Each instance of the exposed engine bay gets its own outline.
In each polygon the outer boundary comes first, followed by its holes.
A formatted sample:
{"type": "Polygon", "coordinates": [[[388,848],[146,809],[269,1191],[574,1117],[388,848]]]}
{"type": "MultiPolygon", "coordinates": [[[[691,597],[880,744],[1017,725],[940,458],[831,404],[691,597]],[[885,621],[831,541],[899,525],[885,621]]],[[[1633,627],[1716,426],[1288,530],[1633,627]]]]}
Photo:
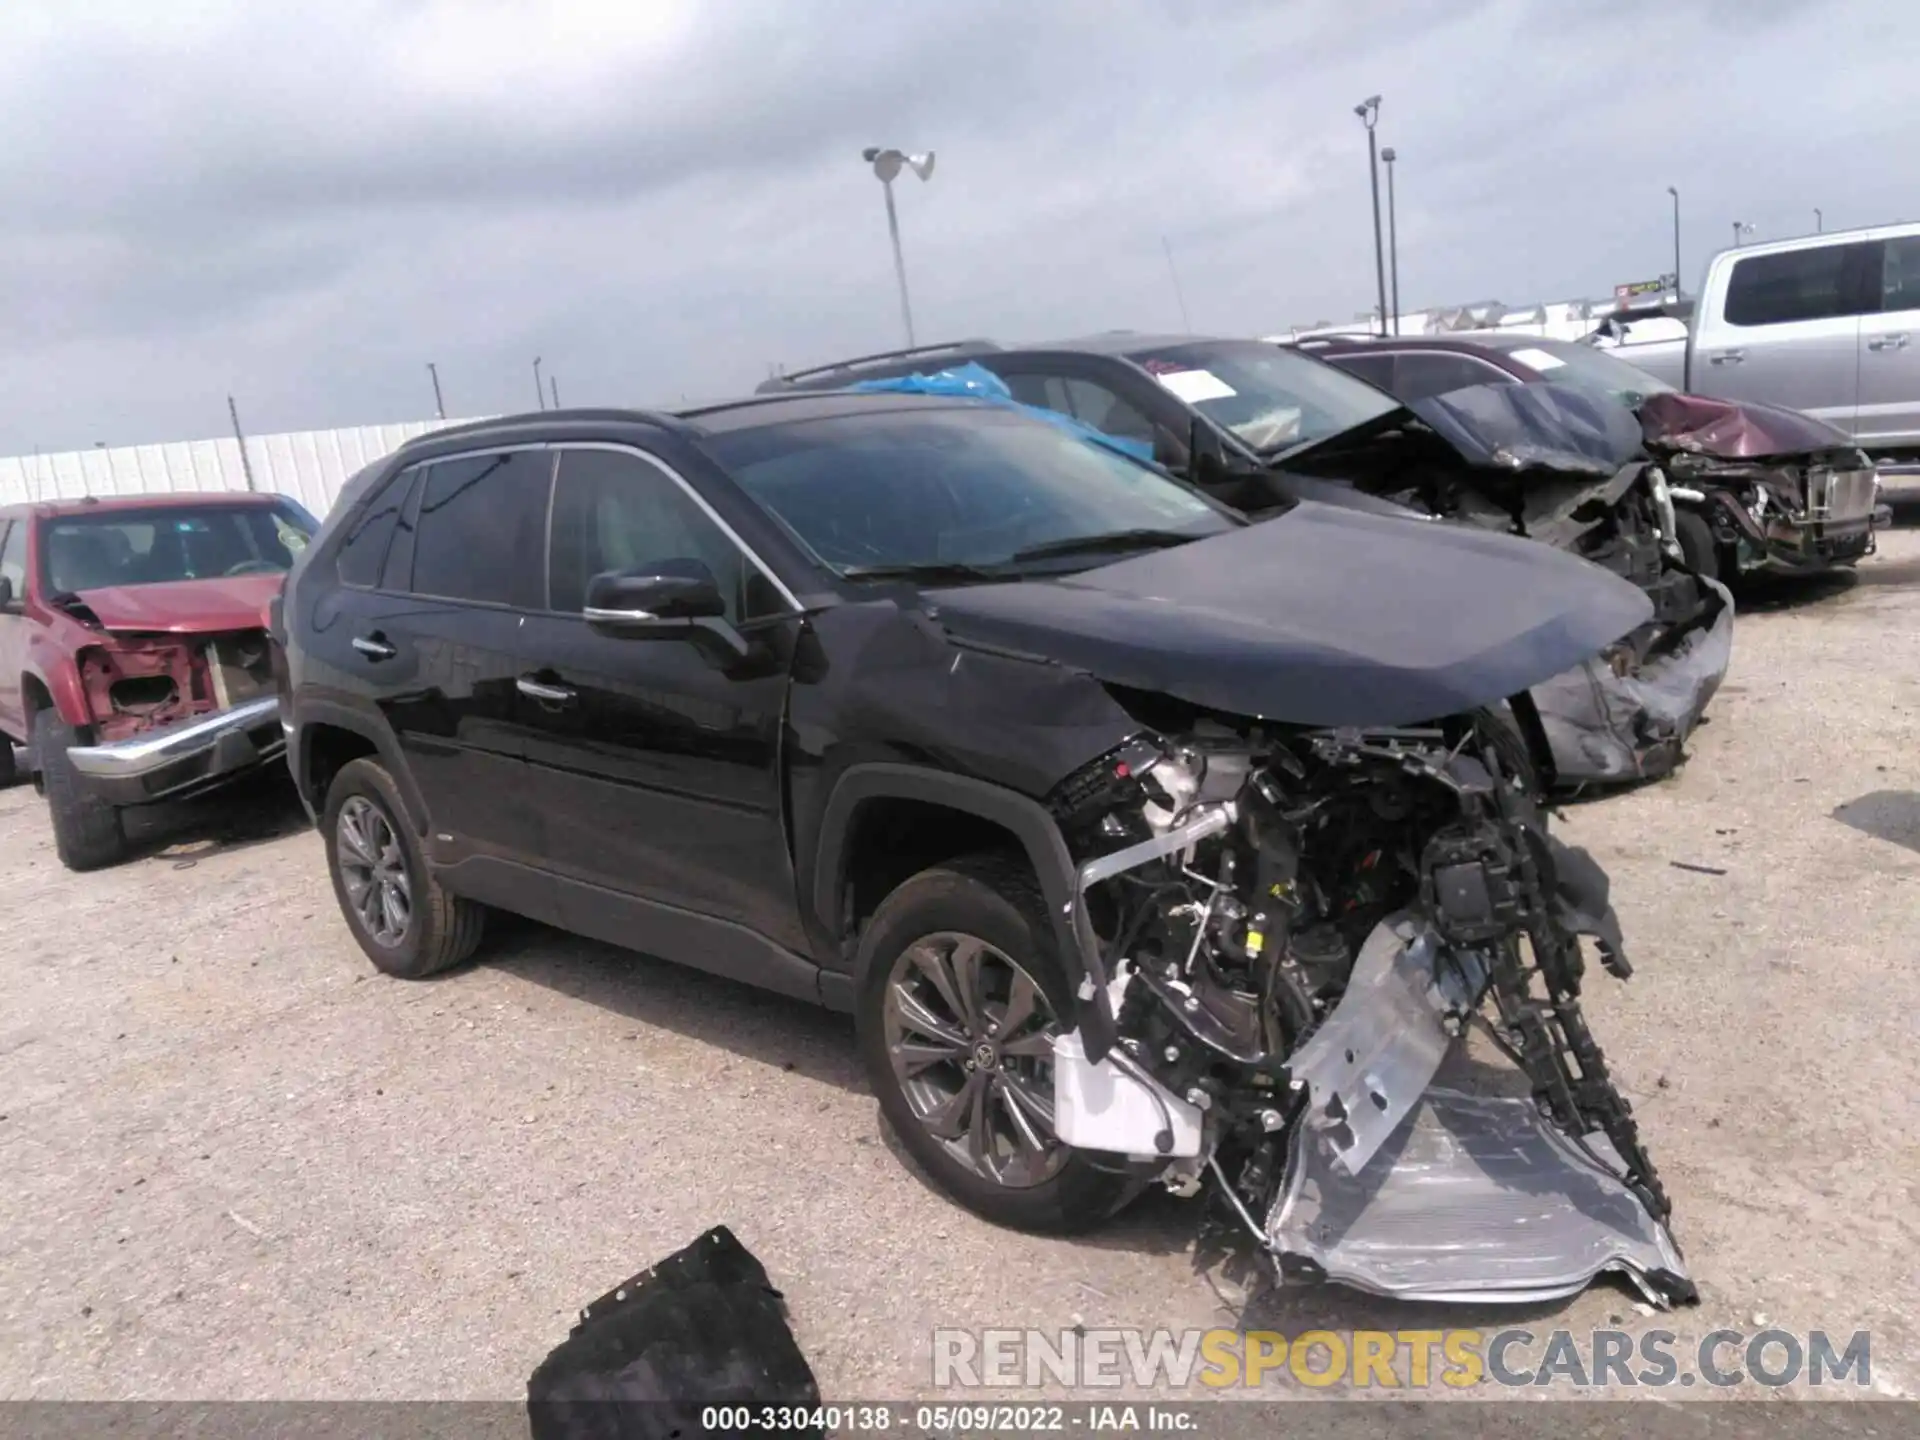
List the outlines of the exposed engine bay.
{"type": "Polygon", "coordinates": [[[272,652],[263,630],[249,630],[185,637],[167,633],[151,634],[117,633],[106,643],[86,646],[76,656],[78,671],[98,737],[103,742],[115,742],[195,716],[220,711],[273,692],[272,652]]]}
{"type": "Polygon", "coordinates": [[[1675,504],[1692,510],[1706,520],[1725,573],[1802,573],[1854,562],[1875,550],[1875,529],[1891,521],[1882,504],[1877,469],[1850,437],[1817,418],[1776,407],[1662,393],[1646,400],[1638,410],[1648,450],[1660,460],[1675,504]]]}
{"type": "Polygon", "coordinates": [[[1266,727],[1221,716],[1190,716],[1174,740],[1139,738],[1062,783],[1051,803],[1079,867],[1073,918],[1084,968],[1077,1029],[1055,1041],[1055,1123],[1060,1139],[1185,1195],[1209,1188],[1284,1276],[1327,1278],[1399,1298],[1535,1300],[1575,1292],[1603,1271],[1624,1271],[1655,1304],[1691,1303],[1697,1296],[1666,1226],[1670,1203],[1579,1005],[1588,936],[1609,974],[1630,974],[1604,873],[1589,856],[1550,837],[1540,804],[1512,772],[1510,743],[1487,714],[1424,727],[1374,731],[1266,727]],[[1506,1094],[1480,1093],[1476,1077],[1506,1082],[1506,1094]],[[1472,1060],[1470,1040],[1497,1063],[1472,1060]]]}

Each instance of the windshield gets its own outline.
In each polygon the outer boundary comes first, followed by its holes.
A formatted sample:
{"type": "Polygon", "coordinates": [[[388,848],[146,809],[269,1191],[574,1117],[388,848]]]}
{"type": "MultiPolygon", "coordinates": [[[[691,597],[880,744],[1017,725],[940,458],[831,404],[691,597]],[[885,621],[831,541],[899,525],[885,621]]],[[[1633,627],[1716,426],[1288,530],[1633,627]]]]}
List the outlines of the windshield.
{"type": "Polygon", "coordinates": [[[1168,346],[1129,355],[1168,390],[1235,435],[1258,453],[1280,452],[1316,442],[1344,432],[1397,408],[1397,402],[1373,387],[1321,361],[1269,344],[1247,341],[1168,346]]]}
{"type": "MultiPolygon", "coordinates": [[[[750,496],[773,516],[822,564],[838,574],[901,567],[1006,567],[1036,548],[1136,531],[1196,539],[1224,531],[1239,523],[1218,507],[1161,472],[1018,411],[983,404],[862,413],[753,428],[711,437],[705,446],[750,496]]],[[[1079,567],[1113,558],[1111,550],[1102,559],[1078,558],[1079,567]]]]}
{"type": "Polygon", "coordinates": [[[44,521],[40,539],[42,581],[49,594],[242,575],[286,572],[315,529],[312,519],[290,501],[278,500],[271,504],[239,504],[127,509],[54,517],[44,521]]]}
{"type": "Polygon", "coordinates": [[[1575,384],[1602,391],[1615,400],[1633,409],[1654,394],[1673,393],[1673,387],[1624,360],[1592,346],[1564,341],[1516,338],[1495,342],[1484,342],[1538,373],[1541,378],[1550,382],[1575,384]]]}

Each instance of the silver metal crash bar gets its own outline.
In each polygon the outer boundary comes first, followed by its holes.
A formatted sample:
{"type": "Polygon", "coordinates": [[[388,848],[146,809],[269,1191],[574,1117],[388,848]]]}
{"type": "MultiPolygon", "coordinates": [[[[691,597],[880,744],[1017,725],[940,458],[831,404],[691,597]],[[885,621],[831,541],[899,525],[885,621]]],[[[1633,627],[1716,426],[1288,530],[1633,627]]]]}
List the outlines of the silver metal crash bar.
{"type": "Polygon", "coordinates": [[[1187,848],[1230,827],[1238,814],[1232,801],[1204,806],[1190,820],[1153,838],[1085,862],[1077,870],[1074,891],[1068,902],[1068,920],[1081,957],[1084,976],[1078,999],[1091,1005],[1098,1019],[1096,1025],[1084,1027],[1088,1058],[1096,1063],[1105,1056],[1115,1034],[1111,1004],[1107,988],[1110,979],[1101,956],[1099,942],[1086,911],[1085,896],[1094,885],[1162,857],[1187,848]]]}
{"type": "Polygon", "coordinates": [[[277,719],[279,704],[277,696],[266,696],[242,703],[230,709],[191,718],[122,740],[98,745],[75,747],[66,752],[76,769],[84,774],[110,778],[142,775],[215,746],[228,734],[246,731],[277,719]]]}

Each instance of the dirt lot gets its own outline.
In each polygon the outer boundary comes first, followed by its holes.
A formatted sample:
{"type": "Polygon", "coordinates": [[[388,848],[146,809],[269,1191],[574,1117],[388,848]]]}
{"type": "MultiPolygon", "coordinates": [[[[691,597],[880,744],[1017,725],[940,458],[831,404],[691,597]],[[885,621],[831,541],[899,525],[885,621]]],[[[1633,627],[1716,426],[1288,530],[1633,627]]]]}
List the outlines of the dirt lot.
{"type": "MultiPolygon", "coordinates": [[[[1195,1266],[1190,1209],[1154,1199],[1096,1238],[1068,1243],[998,1233],[936,1198],[890,1153],[840,1019],[525,924],[505,927],[473,969],[407,986],[374,975],[338,919],[315,839],[279,787],[175,818],[140,860],[92,877],[69,876],[55,860],[41,802],[24,786],[0,793],[0,868],[8,957],[0,1036],[0,1398],[512,1398],[584,1301],[718,1221],[733,1226],[789,1294],[798,1334],[830,1397],[872,1399],[926,1391],[934,1326],[1410,1326],[1439,1320],[1330,1289],[1280,1291],[1249,1303],[1218,1265],[1195,1266]]],[[[1610,1285],[1546,1311],[1448,1311],[1446,1323],[1596,1326],[1872,1331],[1875,1389],[1912,1395],[1920,1378],[1920,1071],[1914,1043],[1920,976],[1920,532],[1897,531],[1854,580],[1768,598],[1740,621],[1734,670],[1679,779],[1570,810],[1564,828],[1610,867],[1638,975],[1624,986],[1595,971],[1590,1010],[1676,1201],[1676,1230],[1705,1298],[1697,1311],[1654,1319],[1610,1285]]]]}

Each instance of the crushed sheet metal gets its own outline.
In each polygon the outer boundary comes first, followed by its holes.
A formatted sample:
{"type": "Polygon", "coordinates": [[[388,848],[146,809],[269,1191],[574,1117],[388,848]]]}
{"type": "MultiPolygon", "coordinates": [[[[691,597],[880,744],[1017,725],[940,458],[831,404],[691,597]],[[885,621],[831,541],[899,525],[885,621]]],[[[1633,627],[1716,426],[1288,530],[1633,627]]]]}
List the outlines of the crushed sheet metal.
{"type": "Polygon", "coordinates": [[[1301,1126],[1324,1137],[1327,1150],[1348,1173],[1359,1173],[1415,1106],[1437,1072],[1452,1040],[1440,1021],[1449,1006],[1474,997],[1446,997],[1436,985],[1437,937],[1402,913],[1377,925],[1357,956],[1347,988],[1332,1013],[1289,1062],[1292,1079],[1308,1085],[1312,1104],[1301,1126]]]}
{"type": "Polygon", "coordinates": [[[1735,611],[1730,590],[1702,576],[1701,583],[1716,591],[1723,607],[1712,624],[1685,637],[1671,652],[1645,662],[1634,675],[1616,675],[1604,659],[1597,657],[1531,688],[1530,693],[1545,733],[1560,785],[1654,779],[1671,772],[1730,667],[1735,611]]]}
{"type": "MultiPolygon", "coordinates": [[[[1605,1272],[1625,1273],[1652,1304],[1665,1308],[1698,1299],[1676,1245],[1624,1182],[1587,1159],[1525,1096],[1486,1096],[1435,1086],[1360,1174],[1349,1174],[1306,1126],[1296,1127],[1285,1189],[1267,1221],[1268,1241],[1283,1259],[1306,1260],[1332,1280],[1375,1294],[1411,1301],[1532,1303],[1570,1297],[1605,1272]]],[[[1586,1142],[1605,1165],[1618,1162],[1603,1134],[1586,1142]]]]}

